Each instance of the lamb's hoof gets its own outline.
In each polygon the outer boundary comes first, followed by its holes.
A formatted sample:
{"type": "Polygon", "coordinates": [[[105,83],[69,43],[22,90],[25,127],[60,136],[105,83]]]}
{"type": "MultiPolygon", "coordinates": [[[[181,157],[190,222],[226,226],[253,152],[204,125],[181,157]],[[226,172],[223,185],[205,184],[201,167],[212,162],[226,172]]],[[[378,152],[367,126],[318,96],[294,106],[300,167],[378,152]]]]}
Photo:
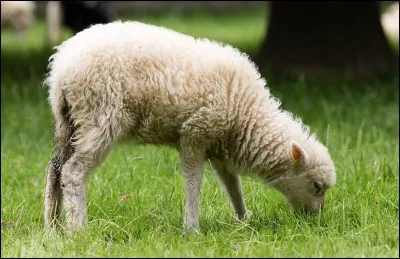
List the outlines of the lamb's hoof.
{"type": "Polygon", "coordinates": [[[236,218],[237,222],[241,223],[248,222],[250,220],[252,212],[247,210],[245,213],[236,213],[236,218]]]}
{"type": "Polygon", "coordinates": [[[61,226],[61,223],[56,219],[52,219],[54,220],[49,221],[51,220],[45,220],[44,227],[43,226],[44,230],[44,231],[49,232],[53,231],[54,230],[58,230],[56,231],[60,230],[61,226]]]}
{"type": "Polygon", "coordinates": [[[68,226],[68,228],[66,230],[66,235],[70,236],[74,236],[81,232],[85,227],[85,225],[81,224],[77,225],[75,225],[71,226],[73,225],[68,226]]]}
{"type": "Polygon", "coordinates": [[[199,227],[184,227],[183,231],[181,236],[183,237],[186,236],[201,235],[201,232],[199,227]]]}
{"type": "Polygon", "coordinates": [[[49,224],[45,224],[43,228],[43,231],[46,233],[50,233],[55,232],[57,231],[57,227],[54,225],[49,224]]]}

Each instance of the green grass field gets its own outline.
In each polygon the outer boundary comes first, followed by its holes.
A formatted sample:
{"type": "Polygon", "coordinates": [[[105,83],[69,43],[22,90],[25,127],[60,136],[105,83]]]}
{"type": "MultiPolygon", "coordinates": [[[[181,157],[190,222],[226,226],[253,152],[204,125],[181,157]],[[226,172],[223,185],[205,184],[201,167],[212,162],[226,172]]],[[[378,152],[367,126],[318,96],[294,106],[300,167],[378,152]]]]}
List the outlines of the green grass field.
{"type": "MultiPolygon", "coordinates": [[[[202,186],[200,213],[201,234],[182,235],[182,224],[184,209],[184,185],[180,172],[177,152],[165,147],[116,145],[104,163],[92,172],[88,188],[88,210],[89,224],[85,230],[73,237],[43,231],[43,205],[47,163],[51,157],[52,145],[52,120],[46,92],[42,85],[48,57],[53,51],[43,44],[44,23],[38,23],[25,42],[18,43],[10,32],[2,32],[1,53],[1,247],[2,257],[387,257],[399,257],[399,108],[398,76],[365,82],[346,80],[275,79],[266,74],[271,92],[281,99],[284,108],[300,116],[328,147],[337,167],[337,185],[329,194],[324,213],[316,217],[297,217],[281,195],[277,191],[267,188],[262,182],[242,177],[246,204],[252,216],[241,224],[235,221],[227,196],[217,184],[211,167],[207,164],[202,186]]],[[[203,15],[190,18],[174,15],[140,19],[168,27],[190,34],[228,42],[248,52],[255,52],[263,36],[265,12],[217,18],[203,15]]],[[[71,35],[66,31],[64,37],[71,35]]]]}

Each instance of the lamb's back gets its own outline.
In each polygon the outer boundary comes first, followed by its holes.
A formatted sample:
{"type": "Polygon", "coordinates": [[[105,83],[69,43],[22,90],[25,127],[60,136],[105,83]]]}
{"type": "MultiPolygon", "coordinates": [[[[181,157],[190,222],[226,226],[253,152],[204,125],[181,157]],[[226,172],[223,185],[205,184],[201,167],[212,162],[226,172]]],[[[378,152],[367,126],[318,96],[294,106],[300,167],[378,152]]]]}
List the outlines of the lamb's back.
{"type": "MultiPolygon", "coordinates": [[[[136,95],[145,88],[147,94],[149,90],[156,91],[158,95],[168,95],[172,92],[180,99],[179,93],[191,96],[197,96],[212,89],[206,89],[213,82],[216,88],[221,88],[217,81],[224,76],[225,64],[230,64],[241,55],[232,48],[205,40],[201,40],[164,28],[137,22],[116,22],[103,25],[95,25],[77,34],[63,43],[58,49],[57,53],[52,58],[50,76],[54,81],[64,80],[63,88],[77,87],[73,82],[95,82],[99,80],[118,81],[124,89],[136,95]]],[[[78,87],[88,87],[89,84],[82,84],[78,87]]],[[[50,84],[50,87],[57,87],[57,84],[50,84]]]]}
{"type": "MultiPolygon", "coordinates": [[[[260,78],[256,68],[247,57],[234,48],[204,39],[198,39],[164,28],[136,22],[115,22],[103,25],[95,25],[77,34],[63,43],[52,58],[49,80],[51,87],[61,87],[66,95],[67,101],[75,107],[90,107],[89,112],[95,111],[99,107],[114,107],[129,112],[131,117],[140,118],[135,122],[145,127],[141,130],[151,132],[151,129],[167,129],[174,130],[203,106],[228,114],[228,102],[236,106],[236,99],[243,99],[243,92],[264,91],[264,80],[260,81],[256,84],[251,84],[260,78]],[[232,86],[233,82],[238,82],[240,86],[232,86]],[[238,95],[231,99],[228,95],[238,95]]],[[[235,112],[240,107],[234,107],[235,112]]],[[[230,114],[231,119],[236,115],[230,114]]]]}

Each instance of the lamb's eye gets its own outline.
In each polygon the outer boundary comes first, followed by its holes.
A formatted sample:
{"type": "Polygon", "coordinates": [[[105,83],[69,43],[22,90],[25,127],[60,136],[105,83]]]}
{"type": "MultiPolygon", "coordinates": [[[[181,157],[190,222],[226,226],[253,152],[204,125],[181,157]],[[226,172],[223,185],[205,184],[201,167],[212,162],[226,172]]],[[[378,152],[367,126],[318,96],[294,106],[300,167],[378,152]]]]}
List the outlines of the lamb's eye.
{"type": "Polygon", "coordinates": [[[316,193],[314,194],[318,194],[322,189],[322,184],[321,184],[317,182],[313,182],[314,186],[316,190],[316,193]]]}

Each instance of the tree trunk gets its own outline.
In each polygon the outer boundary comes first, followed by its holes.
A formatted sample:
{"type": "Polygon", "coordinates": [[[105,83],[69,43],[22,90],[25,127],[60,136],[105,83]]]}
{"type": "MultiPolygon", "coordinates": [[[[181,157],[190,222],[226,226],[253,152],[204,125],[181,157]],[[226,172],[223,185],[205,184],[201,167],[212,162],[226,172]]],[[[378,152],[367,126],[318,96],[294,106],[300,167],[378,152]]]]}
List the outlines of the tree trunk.
{"type": "Polygon", "coordinates": [[[372,76],[390,72],[396,69],[398,65],[398,61],[389,45],[381,25],[378,2],[329,1],[301,2],[271,1],[270,6],[270,18],[265,40],[261,47],[261,50],[256,61],[261,69],[272,72],[309,75],[341,75],[349,73],[353,75],[372,76]]]}
{"type": "Polygon", "coordinates": [[[108,23],[112,21],[114,15],[111,9],[111,1],[61,1],[62,10],[63,14],[63,24],[70,28],[74,33],[79,32],[87,28],[92,25],[100,23],[108,23]]]}

